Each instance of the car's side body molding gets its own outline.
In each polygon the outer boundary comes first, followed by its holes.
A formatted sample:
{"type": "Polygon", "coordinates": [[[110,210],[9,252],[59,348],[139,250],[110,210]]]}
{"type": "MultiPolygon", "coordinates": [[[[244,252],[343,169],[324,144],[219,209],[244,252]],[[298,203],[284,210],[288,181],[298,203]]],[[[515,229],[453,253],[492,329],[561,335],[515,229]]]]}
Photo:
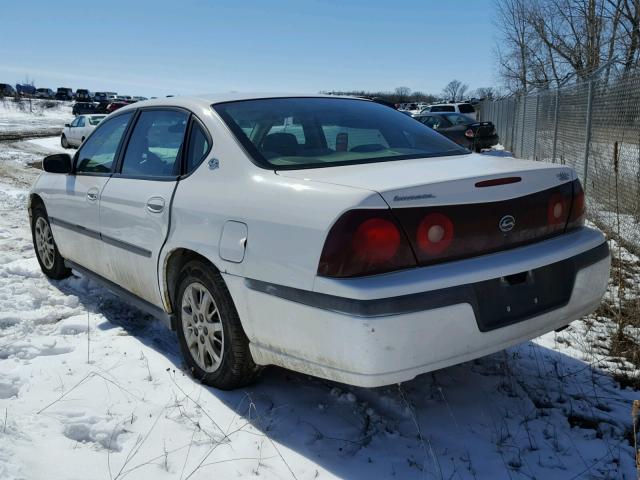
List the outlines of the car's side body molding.
{"type": "Polygon", "coordinates": [[[166,312],[160,308],[141,298],[98,274],[87,269],[69,260],[65,260],[65,265],[70,268],[95,281],[103,286],[127,302],[145,312],[159,319],[171,330],[175,330],[175,316],[166,312]]]}
{"type": "Polygon", "coordinates": [[[78,225],[70,223],[55,217],[50,217],[50,222],[55,225],[72,230],[78,233],[85,235],[104,241],[104,242],[114,246],[145,257],[151,257],[152,252],[141,247],[104,235],[97,231],[78,225]]]}

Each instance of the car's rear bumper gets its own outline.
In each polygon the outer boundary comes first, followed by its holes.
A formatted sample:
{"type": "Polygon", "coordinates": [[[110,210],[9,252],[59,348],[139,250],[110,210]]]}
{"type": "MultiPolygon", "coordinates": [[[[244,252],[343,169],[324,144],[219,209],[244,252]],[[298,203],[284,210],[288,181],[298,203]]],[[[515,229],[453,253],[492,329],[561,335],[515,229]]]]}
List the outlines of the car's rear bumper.
{"type": "MultiPolygon", "coordinates": [[[[350,384],[373,387],[409,380],[422,373],[459,363],[497,351],[563,326],[596,308],[607,286],[610,264],[608,249],[601,234],[588,228],[529,246],[441,266],[424,268],[371,278],[321,282],[318,287],[330,293],[308,292],[230,276],[225,276],[251,343],[251,353],[258,364],[273,364],[321,377],[350,384]],[[521,316],[500,315],[501,299],[494,294],[491,301],[478,297],[484,291],[476,289],[485,282],[522,271],[545,268],[559,262],[575,267],[567,299],[539,311],[521,310],[521,316]],[[501,323],[491,323],[492,318],[502,318],[501,323]],[[473,279],[469,282],[460,282],[462,278],[473,279]]],[[[524,295],[514,297],[520,301],[529,300],[525,291],[524,295]]],[[[540,289],[541,295],[554,289],[540,289]]]]}

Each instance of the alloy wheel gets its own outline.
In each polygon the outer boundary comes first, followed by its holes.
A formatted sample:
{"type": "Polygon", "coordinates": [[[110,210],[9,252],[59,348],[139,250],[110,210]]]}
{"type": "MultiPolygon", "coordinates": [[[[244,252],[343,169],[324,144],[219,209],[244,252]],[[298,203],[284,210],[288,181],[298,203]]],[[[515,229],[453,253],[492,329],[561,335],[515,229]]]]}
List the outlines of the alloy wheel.
{"type": "Polygon", "coordinates": [[[181,304],[181,312],[182,326],[187,346],[193,359],[201,369],[208,373],[216,371],[221,366],[224,349],[224,334],[220,312],[213,297],[207,288],[199,282],[193,282],[186,287],[183,294],[181,304]]]}
{"type": "Polygon", "coordinates": [[[41,261],[45,268],[49,270],[53,268],[55,259],[55,248],[52,233],[49,225],[46,219],[42,217],[38,217],[36,221],[35,230],[36,250],[41,261]]]}

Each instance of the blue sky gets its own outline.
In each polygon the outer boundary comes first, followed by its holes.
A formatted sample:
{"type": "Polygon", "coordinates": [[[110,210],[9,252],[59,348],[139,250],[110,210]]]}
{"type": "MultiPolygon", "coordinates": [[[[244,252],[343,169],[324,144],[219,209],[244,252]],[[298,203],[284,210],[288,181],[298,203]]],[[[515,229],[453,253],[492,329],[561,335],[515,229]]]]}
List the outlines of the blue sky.
{"type": "Polygon", "coordinates": [[[144,0],[89,2],[30,0],[27,14],[24,1],[4,2],[0,19],[0,82],[14,83],[33,78],[37,86],[54,88],[61,86],[136,95],[186,94],[235,91],[316,92],[323,90],[391,90],[399,86],[438,94],[449,80],[457,78],[474,88],[495,85],[493,54],[494,41],[490,0],[432,0],[410,1],[371,0],[272,0],[268,1],[144,0]]]}

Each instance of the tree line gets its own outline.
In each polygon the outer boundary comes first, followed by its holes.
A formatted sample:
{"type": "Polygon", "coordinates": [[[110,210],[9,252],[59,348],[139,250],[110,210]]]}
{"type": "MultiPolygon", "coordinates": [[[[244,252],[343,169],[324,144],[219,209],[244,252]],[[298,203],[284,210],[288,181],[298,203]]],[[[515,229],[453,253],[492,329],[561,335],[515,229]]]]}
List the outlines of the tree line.
{"type": "Polygon", "coordinates": [[[571,80],[586,81],[596,73],[602,74],[606,80],[613,76],[623,76],[638,68],[640,61],[640,0],[494,0],[496,9],[495,25],[499,33],[496,48],[499,72],[506,90],[511,93],[526,91],[532,88],[544,88],[560,86],[571,80]]]}

